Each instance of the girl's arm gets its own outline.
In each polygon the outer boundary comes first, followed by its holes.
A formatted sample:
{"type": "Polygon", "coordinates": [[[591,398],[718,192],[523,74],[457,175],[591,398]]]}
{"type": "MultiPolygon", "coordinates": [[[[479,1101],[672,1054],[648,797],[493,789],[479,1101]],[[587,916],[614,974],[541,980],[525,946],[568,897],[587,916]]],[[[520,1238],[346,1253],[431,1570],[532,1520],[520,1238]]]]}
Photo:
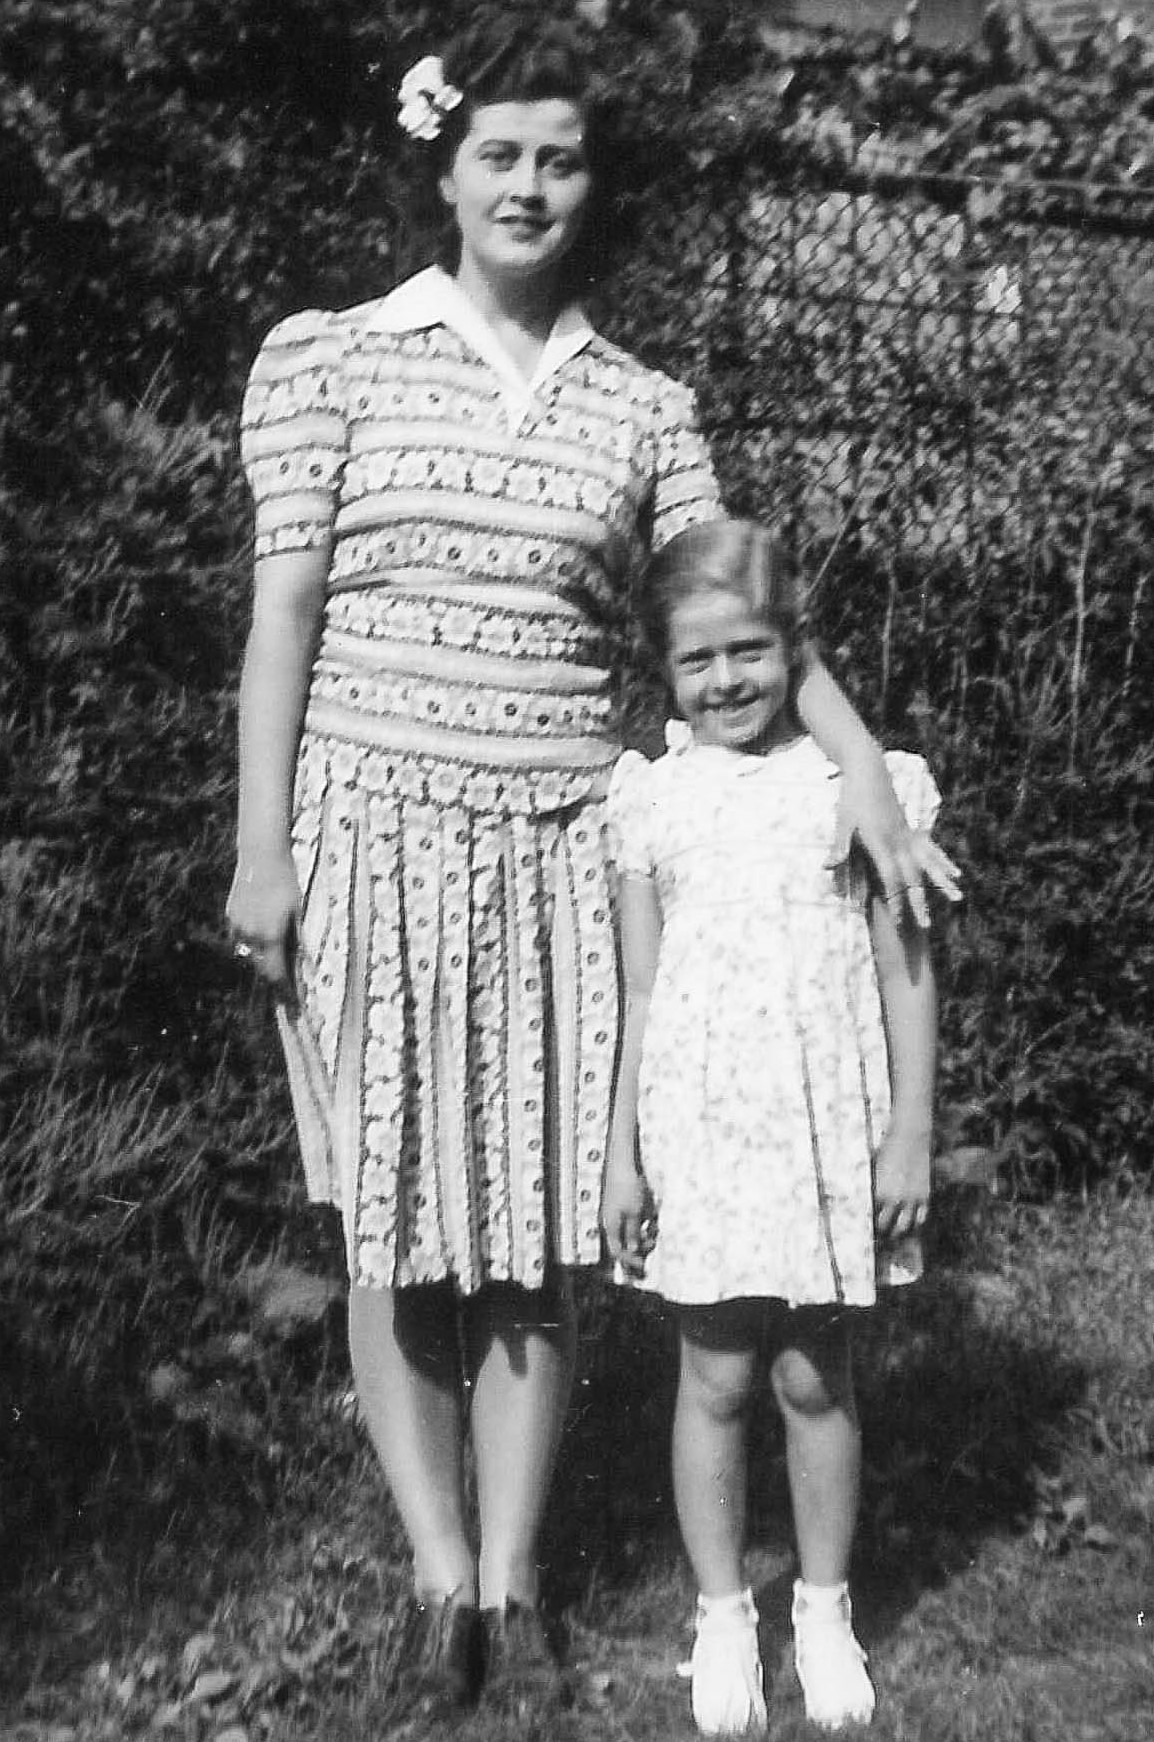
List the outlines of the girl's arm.
{"type": "Polygon", "coordinates": [[[930,924],[925,885],[927,881],[951,900],[960,899],[959,868],[927,837],[910,831],[887,773],[883,753],[816,653],[807,649],[804,668],[796,693],[796,706],[801,722],[844,775],[847,807],[854,828],[871,861],[883,892],[902,896],[919,928],[930,924]]]}
{"type": "Polygon", "coordinates": [[[870,901],[869,918],[888,1041],[892,1095],[891,1119],[874,1164],[875,1220],[879,1238],[896,1241],[920,1227],[925,1218],[929,1198],[937,1021],[937,994],[928,939],[924,932],[901,928],[892,910],[899,905],[874,896],[870,901]]]}
{"type": "Polygon", "coordinates": [[[243,664],[239,702],[239,793],[236,870],[226,912],[232,935],[251,952],[254,967],[280,997],[292,998],[291,945],[301,899],[291,853],[291,823],[294,774],[313,658],[319,633],[329,562],[328,550],[324,547],[261,560],[256,567],[253,613],[243,664]]]}
{"type": "Polygon", "coordinates": [[[618,916],[624,1007],[619,1054],[614,1084],[609,1143],[602,1195],[601,1220],[610,1259],[630,1275],[640,1275],[645,1267],[641,1228],[648,1192],[637,1154],[638,1081],[643,1037],[657,964],[662,916],[653,879],[624,876],[619,885],[618,916]]]}

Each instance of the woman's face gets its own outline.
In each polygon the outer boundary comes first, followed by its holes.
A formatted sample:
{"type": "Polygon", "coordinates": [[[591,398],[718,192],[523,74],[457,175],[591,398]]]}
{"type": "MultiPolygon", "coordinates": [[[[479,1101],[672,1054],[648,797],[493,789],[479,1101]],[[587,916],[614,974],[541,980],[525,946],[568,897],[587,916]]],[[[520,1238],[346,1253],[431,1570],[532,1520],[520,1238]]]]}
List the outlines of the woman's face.
{"type": "Polygon", "coordinates": [[[475,110],[467,133],[439,184],[442,197],[452,210],[461,237],[461,271],[495,281],[539,277],[553,272],[579,239],[593,187],[585,147],[585,123],[581,107],[566,99],[484,105],[475,110]]]}

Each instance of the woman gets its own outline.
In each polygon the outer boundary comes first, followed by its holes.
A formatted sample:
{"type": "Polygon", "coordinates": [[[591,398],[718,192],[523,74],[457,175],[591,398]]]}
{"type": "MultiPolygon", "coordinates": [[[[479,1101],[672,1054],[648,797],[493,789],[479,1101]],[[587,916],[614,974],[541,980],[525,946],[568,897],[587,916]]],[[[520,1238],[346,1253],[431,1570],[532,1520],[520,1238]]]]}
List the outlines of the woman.
{"type": "MultiPolygon", "coordinates": [[[[616,754],[605,663],[634,563],[690,523],[719,514],[717,491],[687,391],[600,338],[571,300],[595,220],[596,121],[583,62],[563,30],[519,21],[474,27],[405,80],[401,124],[427,147],[457,243],[451,271],[431,267],[383,298],[340,313],[307,312],[276,327],[256,360],[246,401],[243,447],[257,508],[255,600],[241,686],[238,863],[228,916],[237,947],[276,991],[310,1194],[341,1207],[350,1268],[350,1342],[359,1403],[413,1548],[416,1602],[407,1672],[413,1701],[431,1709],[471,1699],[482,1670],[491,1699],[556,1698],[562,1684],[539,1619],[536,1544],[572,1373],[575,1329],[566,1269],[597,1261],[599,1195],[616,1032],[616,961],[602,839],[604,790],[616,754]],[[463,1495],[464,1379],[469,1379],[480,1545],[474,1554],[463,1495]]],[[[800,686],[802,716],[845,773],[887,887],[922,886],[876,747],[816,661],[800,686]]]]}

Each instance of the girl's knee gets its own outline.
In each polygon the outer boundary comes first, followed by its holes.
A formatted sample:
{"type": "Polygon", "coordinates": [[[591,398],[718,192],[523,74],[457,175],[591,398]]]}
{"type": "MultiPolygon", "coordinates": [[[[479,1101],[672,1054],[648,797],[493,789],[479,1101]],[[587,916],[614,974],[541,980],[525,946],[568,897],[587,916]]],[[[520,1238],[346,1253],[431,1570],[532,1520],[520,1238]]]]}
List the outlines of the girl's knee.
{"type": "Polygon", "coordinates": [[[847,1363],[844,1359],[830,1363],[817,1363],[805,1350],[788,1348],[781,1351],[773,1362],[771,1374],[775,1395],[782,1410],[808,1416],[819,1416],[836,1409],[852,1409],[852,1392],[847,1363]]]}
{"type": "Polygon", "coordinates": [[[715,1351],[703,1349],[685,1341],[682,1348],[679,1399],[681,1408],[688,1407],[717,1423],[741,1419],[748,1409],[753,1387],[753,1356],[720,1355],[715,1351]]]}

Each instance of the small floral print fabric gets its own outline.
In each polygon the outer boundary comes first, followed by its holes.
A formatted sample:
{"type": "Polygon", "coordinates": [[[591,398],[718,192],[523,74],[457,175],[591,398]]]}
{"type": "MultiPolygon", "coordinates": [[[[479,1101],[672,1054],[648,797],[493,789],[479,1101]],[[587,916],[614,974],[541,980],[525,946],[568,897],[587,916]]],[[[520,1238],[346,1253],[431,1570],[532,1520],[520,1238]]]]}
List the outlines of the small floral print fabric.
{"type": "MultiPolygon", "coordinates": [[[[701,1304],[745,1296],[781,1298],[794,1305],[841,1302],[868,1305],[876,1299],[871,1164],[890,1109],[887,1052],[864,897],[847,863],[838,771],[808,736],[761,757],[694,744],[685,726],[673,724],[666,754],[654,763],[627,751],[616,765],[608,797],[610,840],[619,875],[654,879],[663,919],[659,958],[643,1046],[639,1109],[642,1163],[657,1207],[657,1238],[642,1285],[676,1301],[701,1304]]],[[[937,789],[923,759],[895,751],[886,762],[911,827],[931,828],[940,802],[937,789]]]]}
{"type": "Polygon", "coordinates": [[[304,902],[298,950],[299,1013],[280,1019],[310,1195],[341,1207],[352,1280],[364,1286],[401,1286],[450,1278],[466,1293],[495,1278],[539,1287],[550,1262],[591,1263],[599,1257],[598,1209],[616,1032],[616,970],[604,836],[604,795],[615,756],[606,664],[606,639],[622,627],[630,566],[684,526],[719,513],[717,491],[689,392],[601,339],[575,308],[560,316],[532,380],[524,381],[451,279],[432,268],[381,300],[339,313],[308,311],[275,327],[255,361],[245,402],[241,447],[255,501],[257,560],[322,549],[328,561],[328,590],[297,768],[293,845],[304,902]]]}

